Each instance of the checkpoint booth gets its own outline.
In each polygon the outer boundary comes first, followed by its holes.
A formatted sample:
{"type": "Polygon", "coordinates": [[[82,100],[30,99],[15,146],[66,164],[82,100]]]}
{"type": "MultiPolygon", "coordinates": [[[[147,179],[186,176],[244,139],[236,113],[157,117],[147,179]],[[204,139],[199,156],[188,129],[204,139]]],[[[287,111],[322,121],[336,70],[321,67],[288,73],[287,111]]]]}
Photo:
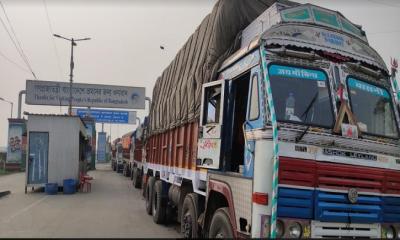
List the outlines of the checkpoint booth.
{"type": "Polygon", "coordinates": [[[26,166],[26,173],[25,192],[27,192],[27,188],[31,187],[32,189],[40,187],[44,187],[46,183],[56,183],[62,188],[64,179],[73,179],[78,180],[81,174],[85,174],[87,170],[86,158],[85,154],[88,144],[87,132],[84,123],[79,116],[57,115],[35,114],[28,114],[27,127],[27,143],[26,166]]]}

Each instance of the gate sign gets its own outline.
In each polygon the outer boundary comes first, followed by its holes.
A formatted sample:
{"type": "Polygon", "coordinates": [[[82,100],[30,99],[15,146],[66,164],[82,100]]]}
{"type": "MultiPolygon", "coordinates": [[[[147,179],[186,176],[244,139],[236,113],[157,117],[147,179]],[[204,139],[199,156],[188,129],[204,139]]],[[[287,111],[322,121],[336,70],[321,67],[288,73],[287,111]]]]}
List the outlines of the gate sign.
{"type": "MultiPolygon", "coordinates": [[[[72,106],[88,107],[111,108],[141,109],[145,109],[145,88],[141,87],[133,87],[119,86],[105,85],[91,84],[73,83],[72,88],[72,106]]],[[[33,80],[26,80],[26,96],[25,100],[26,104],[37,105],[68,106],[69,102],[70,90],[68,82],[43,81],[33,80]]]]}
{"type": "Polygon", "coordinates": [[[98,123],[106,123],[127,124],[136,124],[136,111],[121,111],[111,110],[95,109],[91,109],[73,108],[74,109],[72,111],[74,115],[78,115],[82,118],[90,116],[92,118],[98,123]]]}

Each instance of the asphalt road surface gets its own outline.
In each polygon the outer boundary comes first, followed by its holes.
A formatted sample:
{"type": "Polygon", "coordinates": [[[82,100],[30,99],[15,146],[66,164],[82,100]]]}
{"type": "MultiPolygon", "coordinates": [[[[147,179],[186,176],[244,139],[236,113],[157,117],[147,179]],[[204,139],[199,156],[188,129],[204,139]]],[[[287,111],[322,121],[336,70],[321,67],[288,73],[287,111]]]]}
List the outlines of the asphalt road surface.
{"type": "Polygon", "coordinates": [[[112,171],[109,165],[98,165],[96,170],[88,173],[94,177],[91,193],[79,193],[71,195],[64,195],[60,192],[56,195],[49,196],[42,192],[32,192],[24,193],[25,173],[18,173],[4,176],[0,176],[0,192],[10,190],[11,194],[5,197],[0,198],[0,238],[11,237],[57,238],[78,237],[107,237],[122,238],[127,237],[162,238],[174,238],[181,237],[177,230],[177,223],[168,226],[155,224],[152,219],[145,211],[144,202],[139,191],[133,188],[130,179],[112,171]]]}

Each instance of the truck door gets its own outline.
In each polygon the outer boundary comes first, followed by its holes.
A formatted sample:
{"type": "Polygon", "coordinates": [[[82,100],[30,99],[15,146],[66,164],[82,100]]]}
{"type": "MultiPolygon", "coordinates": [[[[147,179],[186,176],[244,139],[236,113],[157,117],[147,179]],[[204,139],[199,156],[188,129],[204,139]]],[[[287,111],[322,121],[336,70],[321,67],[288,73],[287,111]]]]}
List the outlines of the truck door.
{"type": "Polygon", "coordinates": [[[225,101],[225,96],[224,96],[226,85],[226,79],[212,82],[203,85],[202,96],[200,123],[200,133],[198,143],[198,151],[197,166],[213,169],[219,169],[220,165],[221,150],[222,126],[225,101]]]}

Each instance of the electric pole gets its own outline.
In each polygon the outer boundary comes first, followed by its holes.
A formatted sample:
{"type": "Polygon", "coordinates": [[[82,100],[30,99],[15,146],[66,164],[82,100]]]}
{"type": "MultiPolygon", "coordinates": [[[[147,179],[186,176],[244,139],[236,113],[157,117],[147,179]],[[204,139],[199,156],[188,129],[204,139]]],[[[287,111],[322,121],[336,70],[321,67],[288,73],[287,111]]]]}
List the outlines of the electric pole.
{"type": "Polygon", "coordinates": [[[57,34],[53,34],[53,36],[66,40],[71,42],[71,50],[70,69],[70,77],[69,96],[69,104],[68,113],[71,117],[72,113],[72,92],[73,76],[74,62],[73,58],[73,54],[74,46],[77,46],[76,42],[79,41],[89,40],[92,38],[73,39],[75,38],[68,39],[70,38],[66,38],[57,34]]]}

